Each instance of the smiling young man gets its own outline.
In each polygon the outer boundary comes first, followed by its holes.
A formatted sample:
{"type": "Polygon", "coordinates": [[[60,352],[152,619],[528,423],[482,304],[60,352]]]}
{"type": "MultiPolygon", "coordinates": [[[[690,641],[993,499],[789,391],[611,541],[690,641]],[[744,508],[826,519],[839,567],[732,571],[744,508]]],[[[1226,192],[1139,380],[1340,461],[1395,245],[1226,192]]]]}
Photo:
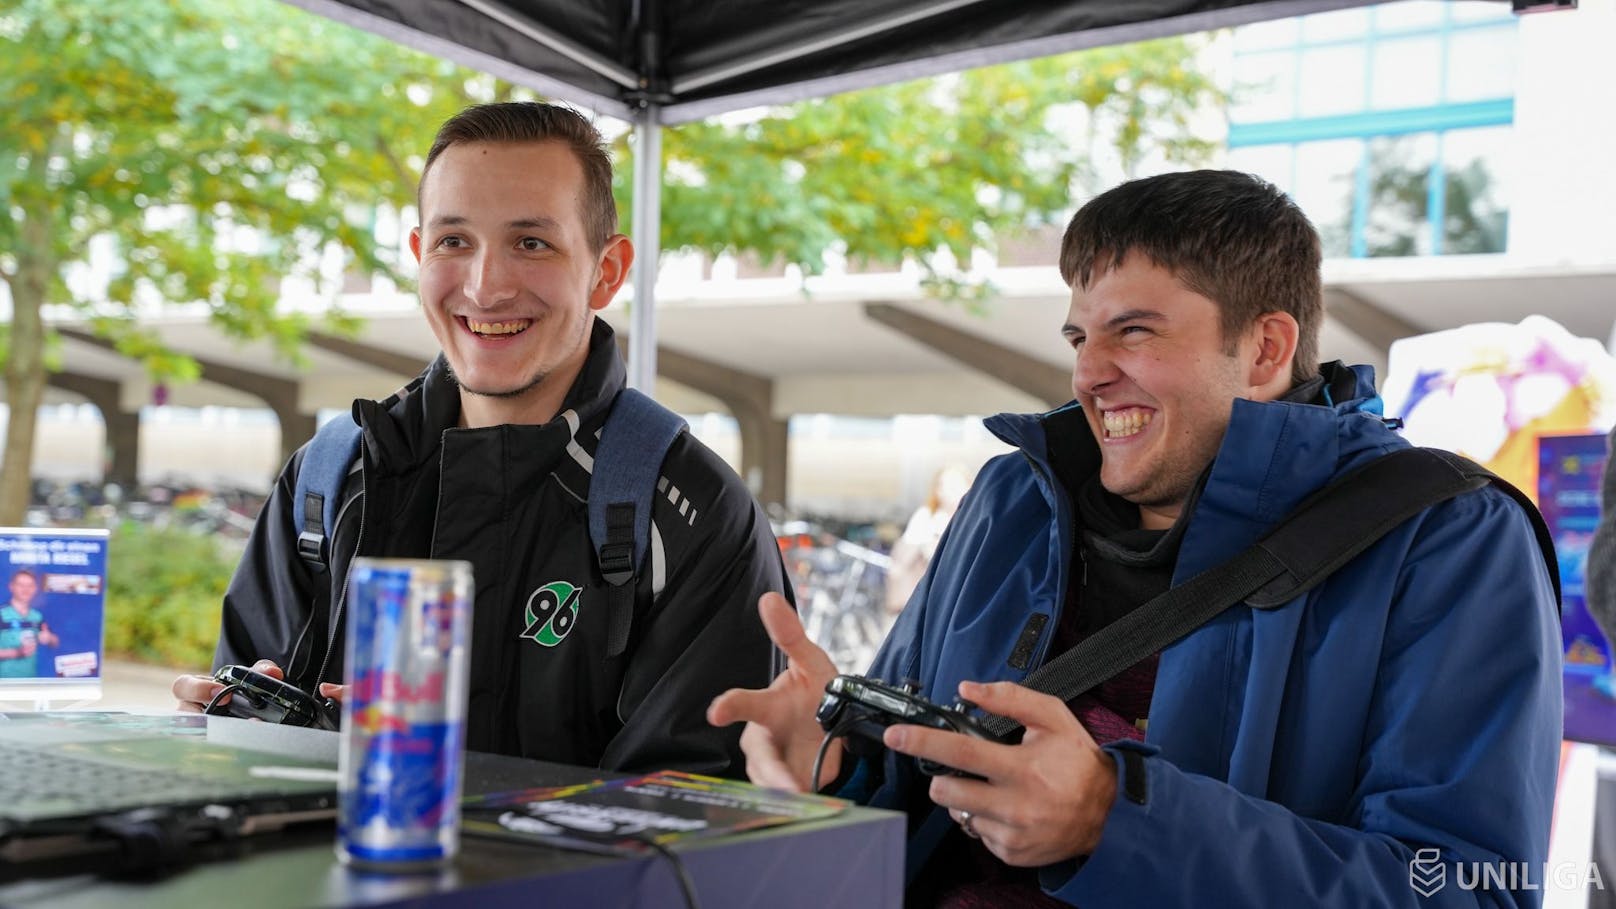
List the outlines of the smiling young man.
{"type": "MultiPolygon", "coordinates": [[[[305,689],[341,695],[343,630],[337,603],[353,556],[462,559],[472,562],[476,584],[467,737],[468,748],[626,771],[670,767],[710,773],[738,773],[740,756],[734,731],[716,731],[701,721],[706,702],[728,686],[768,684],[774,653],[751,605],[764,591],[785,592],[784,568],[768,521],[732,470],[687,432],[678,437],[661,463],[660,491],[653,498],[649,564],[641,570],[626,652],[613,656],[608,643],[607,592],[588,532],[586,507],[599,432],[626,379],[613,330],[595,315],[613,299],[634,260],[630,241],[618,233],[609,158],[596,129],[573,110],[545,104],[509,103],[471,107],[443,125],[426,159],[419,189],[420,226],[411,232],[422,309],[443,352],[420,377],[385,401],[356,400],[352,416],[362,429],[361,456],[349,472],[324,574],[298,557],[292,500],[303,451],[293,457],[278,480],[227,593],[216,664],[252,663],[305,689]],[[576,592],[576,621],[560,633],[534,633],[533,600],[559,583],[576,592]]],[[[183,708],[198,709],[222,687],[205,676],[183,676],[173,686],[183,708]]]]}
{"type": "MultiPolygon", "coordinates": [[[[1028,673],[1165,590],[1241,552],[1329,481],[1406,444],[1385,423],[1368,368],[1317,363],[1322,308],[1318,236],[1301,212],[1275,188],[1242,173],[1206,170],[1133,181],[1094,198],[1073,217],[1062,246],[1061,274],[1073,290],[1063,333],[1074,349],[1074,403],[1046,414],[995,417],[988,426],[1020,451],[985,465],[869,673],[894,683],[912,678],[934,702],[962,697],[1026,726],[1021,740],[1008,745],[908,724],[888,728],[882,757],[853,759],[832,746],[817,784],[836,780],[839,794],[910,812],[910,905],[1371,906],[1470,904],[1483,895],[1455,886],[1434,894],[1411,887],[1411,873],[1469,861],[1541,868],[1547,850],[1560,736],[1560,650],[1555,594],[1527,513],[1492,486],[1440,504],[1400,525],[1309,592],[1274,610],[1237,607],[1068,703],[1017,685],[1028,673]],[[981,777],[922,775],[917,756],[981,777]]],[[[769,785],[806,789],[821,736],[813,711],[834,669],[783,602],[764,596],[760,612],[791,665],[766,691],[729,691],[708,710],[713,723],[748,722],[742,737],[751,777],[769,785]]],[[[1517,877],[1518,891],[1484,894],[1500,905],[1535,904],[1541,893],[1517,877]]]]}

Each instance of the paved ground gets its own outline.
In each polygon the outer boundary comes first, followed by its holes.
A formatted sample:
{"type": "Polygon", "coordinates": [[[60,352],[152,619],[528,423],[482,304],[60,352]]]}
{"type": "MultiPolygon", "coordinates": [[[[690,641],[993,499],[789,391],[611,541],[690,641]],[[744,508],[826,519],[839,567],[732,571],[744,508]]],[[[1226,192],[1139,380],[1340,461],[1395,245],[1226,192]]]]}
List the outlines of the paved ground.
{"type": "MultiPolygon", "coordinates": [[[[170,692],[170,685],[181,670],[120,661],[108,661],[103,664],[103,697],[98,701],[50,703],[52,707],[79,706],[86,709],[144,711],[173,709],[175,702],[170,692]]],[[[0,704],[0,710],[9,707],[16,709],[14,705],[0,704]]]]}
{"type": "Polygon", "coordinates": [[[103,709],[171,709],[176,704],[169,689],[174,679],[182,670],[126,662],[108,661],[103,665],[103,698],[99,705],[103,709]]]}

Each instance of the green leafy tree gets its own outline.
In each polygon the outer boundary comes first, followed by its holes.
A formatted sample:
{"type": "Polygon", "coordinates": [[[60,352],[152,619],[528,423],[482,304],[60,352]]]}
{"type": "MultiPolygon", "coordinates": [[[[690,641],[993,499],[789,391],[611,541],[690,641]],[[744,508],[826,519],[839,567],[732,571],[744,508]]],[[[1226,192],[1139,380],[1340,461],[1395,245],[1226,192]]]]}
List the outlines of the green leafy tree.
{"type": "Polygon", "coordinates": [[[340,246],[356,270],[386,274],[397,254],[375,240],[367,222],[376,205],[404,205],[412,198],[422,131],[464,104],[473,87],[462,70],[284,5],[263,0],[179,0],[156,3],[87,4],[46,0],[0,0],[0,97],[7,98],[0,136],[0,282],[9,293],[12,317],[3,335],[5,394],[9,407],[0,493],[0,525],[19,522],[27,505],[35,418],[46,380],[49,328],[42,314],[48,305],[69,307],[159,377],[183,380],[197,376],[196,363],[166,349],[132,318],[141,307],[173,302],[204,305],[214,323],[234,337],[271,339],[282,353],[293,358],[309,322],[277,306],[281,277],[317,274],[317,251],[340,246]]]}
{"type": "MultiPolygon", "coordinates": [[[[78,4],[45,0],[0,0],[0,95],[8,99],[0,141],[0,280],[11,295],[13,318],[4,336],[6,400],[11,404],[0,487],[0,524],[18,521],[26,505],[35,413],[44,388],[51,334],[42,312],[47,303],[76,308],[125,353],[175,381],[195,377],[195,363],[168,350],[131,319],[137,308],[168,303],[200,304],[231,335],[270,338],[293,357],[308,323],[277,306],[278,278],[311,273],[310,252],[340,246],[352,271],[388,273],[397,251],[373,239],[366,220],[375,207],[408,205],[432,128],[467,102],[510,98],[520,90],[269,0],[175,0],[163,3],[78,4]],[[82,280],[97,244],[110,245],[111,280],[92,288],[82,280]]],[[[1222,102],[1212,80],[1196,68],[1197,41],[1172,39],[1027,62],[855,93],[667,131],[663,248],[746,254],[819,272],[832,252],[863,262],[918,261],[942,293],[961,291],[942,266],[945,253],[959,263],[1000,237],[1054,221],[1100,182],[1128,175],[1150,160],[1197,161],[1212,148],[1191,129],[1196,112],[1222,102]]],[[[631,211],[628,134],[618,130],[619,208],[631,211]]]]}
{"type": "MultiPolygon", "coordinates": [[[[896,263],[913,258],[933,280],[940,276],[940,252],[964,264],[974,248],[990,248],[999,239],[1050,222],[1082,201],[1073,196],[1134,173],[1153,156],[1169,162],[1199,162],[1215,148],[1195,130],[1195,116],[1221,104],[1224,97],[1211,76],[1196,67],[1198,39],[1172,38],[1015,63],[802,102],[752,117],[724,117],[671,129],[664,138],[663,248],[752,254],[761,261],[794,263],[811,275],[823,269],[827,252],[836,251],[856,262],[896,263]]],[[[630,211],[631,169],[619,167],[617,193],[624,212],[630,211]]],[[[633,154],[626,136],[620,141],[620,160],[633,154]]]]}

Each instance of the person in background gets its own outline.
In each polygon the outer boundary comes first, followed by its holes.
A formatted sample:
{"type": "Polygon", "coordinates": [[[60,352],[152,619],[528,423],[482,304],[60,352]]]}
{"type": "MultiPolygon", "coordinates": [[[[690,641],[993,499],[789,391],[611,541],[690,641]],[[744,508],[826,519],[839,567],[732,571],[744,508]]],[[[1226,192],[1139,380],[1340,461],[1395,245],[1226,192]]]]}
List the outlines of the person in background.
{"type": "Polygon", "coordinates": [[[970,478],[962,467],[947,465],[938,470],[934,477],[925,502],[912,515],[902,534],[892,547],[886,581],[885,607],[889,614],[896,614],[903,608],[926,569],[942,536],[970,485],[970,478]]]}

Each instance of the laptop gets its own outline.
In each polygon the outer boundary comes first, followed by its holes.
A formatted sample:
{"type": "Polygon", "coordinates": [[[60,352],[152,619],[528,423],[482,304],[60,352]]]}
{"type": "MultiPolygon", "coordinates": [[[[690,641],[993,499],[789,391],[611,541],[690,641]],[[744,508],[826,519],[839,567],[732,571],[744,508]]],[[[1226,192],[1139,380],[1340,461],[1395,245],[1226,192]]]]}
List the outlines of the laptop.
{"type": "Polygon", "coordinates": [[[132,870],[183,860],[202,847],[300,824],[331,821],[336,815],[338,733],[202,715],[149,715],[103,712],[47,712],[43,713],[0,713],[0,880],[13,880],[48,872],[44,866],[71,860],[70,870],[132,870]]]}

